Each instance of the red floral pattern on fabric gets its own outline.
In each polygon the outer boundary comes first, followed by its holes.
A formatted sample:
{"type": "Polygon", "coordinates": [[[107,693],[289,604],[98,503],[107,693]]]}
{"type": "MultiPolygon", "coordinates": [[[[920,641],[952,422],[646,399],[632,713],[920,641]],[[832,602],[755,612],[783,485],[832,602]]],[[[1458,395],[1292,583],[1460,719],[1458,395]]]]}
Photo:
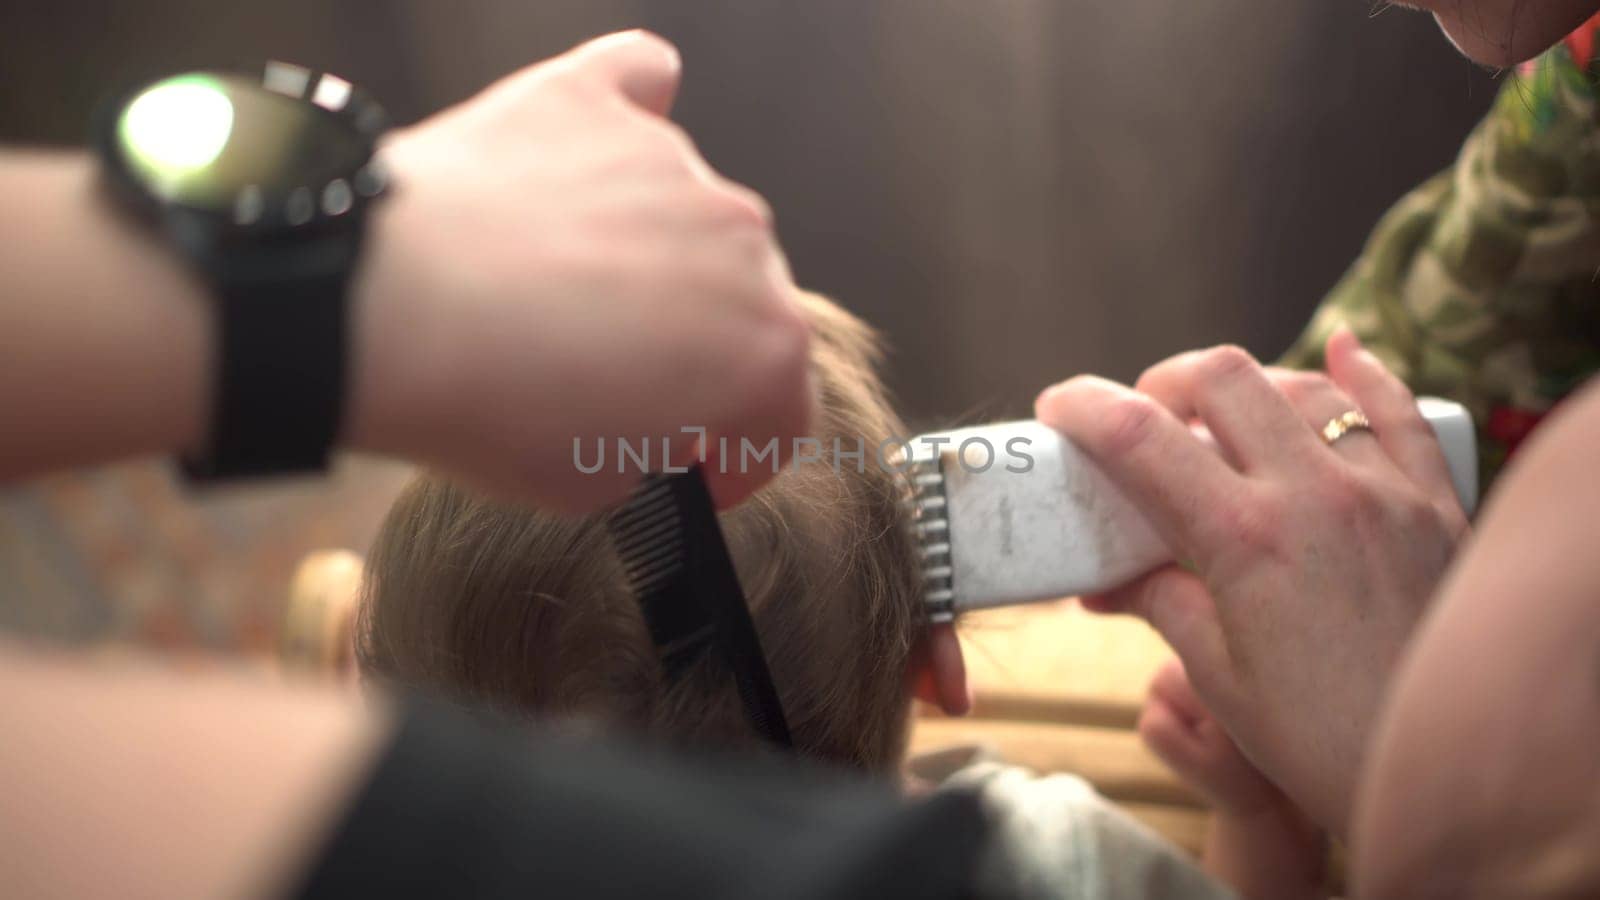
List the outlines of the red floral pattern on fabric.
{"type": "Polygon", "coordinates": [[[1491,410],[1485,431],[1489,437],[1503,445],[1509,458],[1549,413],[1540,412],[1507,406],[1497,406],[1491,410]]]}
{"type": "Polygon", "coordinates": [[[1593,59],[1596,31],[1600,26],[1600,14],[1597,14],[1567,36],[1562,43],[1567,49],[1575,65],[1581,70],[1587,70],[1593,59]]]}

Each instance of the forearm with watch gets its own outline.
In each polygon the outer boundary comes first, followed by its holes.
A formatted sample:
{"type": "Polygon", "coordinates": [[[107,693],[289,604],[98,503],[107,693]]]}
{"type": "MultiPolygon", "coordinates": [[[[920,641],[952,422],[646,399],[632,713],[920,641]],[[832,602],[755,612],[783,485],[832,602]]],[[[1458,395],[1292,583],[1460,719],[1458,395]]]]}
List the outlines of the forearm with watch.
{"type": "MultiPolygon", "coordinates": [[[[676,439],[675,452],[691,450],[694,434],[781,444],[806,433],[811,407],[809,332],[763,201],[713,172],[667,115],[680,78],[676,51],[653,35],[630,33],[604,38],[509,76],[470,100],[384,137],[377,155],[393,185],[378,193],[363,175],[378,129],[362,130],[353,87],[315,72],[260,80],[236,96],[237,76],[181,75],[137,90],[100,123],[96,154],[0,154],[0,480],[141,455],[175,455],[200,477],[316,470],[332,445],[396,456],[462,477],[506,498],[580,513],[620,500],[637,485],[637,471],[577,472],[573,441],[648,435],[676,439]],[[251,99],[271,101],[302,127],[267,127],[251,99]]],[[[712,473],[711,489],[720,503],[736,502],[774,474],[757,466],[712,473]]]]}
{"type": "Polygon", "coordinates": [[[368,130],[310,102],[318,81],[306,71],[280,68],[278,92],[239,76],[186,75],[149,85],[112,107],[100,127],[99,154],[16,152],[0,155],[0,193],[10,199],[0,211],[0,270],[8,276],[0,311],[0,409],[8,421],[0,447],[0,479],[10,480],[59,468],[149,454],[175,454],[196,479],[319,471],[335,441],[357,442],[373,408],[370,347],[363,340],[374,304],[363,294],[362,246],[375,230],[364,203],[383,189],[370,164],[381,120],[368,119],[368,130]],[[291,96],[294,73],[302,73],[301,96],[291,96]]]}

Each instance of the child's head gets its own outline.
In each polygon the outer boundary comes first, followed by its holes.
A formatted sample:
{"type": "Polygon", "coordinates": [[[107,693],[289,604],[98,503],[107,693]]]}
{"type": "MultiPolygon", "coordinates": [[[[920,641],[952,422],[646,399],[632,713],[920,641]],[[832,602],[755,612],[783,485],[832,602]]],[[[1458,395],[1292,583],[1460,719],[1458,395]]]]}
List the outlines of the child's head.
{"type": "MultiPolygon", "coordinates": [[[[492,503],[446,480],[425,476],[409,486],[390,511],[370,557],[358,631],[358,656],[363,672],[399,682],[443,688],[471,701],[541,716],[567,716],[641,730],[680,742],[717,746],[753,740],[732,678],[714,657],[670,687],[660,677],[655,652],[600,515],[573,518],[492,503]]],[[[904,434],[873,369],[880,353],[869,327],[822,298],[802,300],[813,329],[813,366],[821,404],[813,434],[820,441],[822,461],[787,468],[751,500],[720,519],[798,749],[808,756],[871,769],[894,766],[905,748],[908,712],[908,672],[927,629],[921,605],[920,572],[902,503],[904,487],[875,457],[881,442],[904,434]],[[864,449],[864,458],[834,458],[835,438],[845,452],[864,449]]],[[[918,659],[951,657],[947,645],[918,659]]]]}

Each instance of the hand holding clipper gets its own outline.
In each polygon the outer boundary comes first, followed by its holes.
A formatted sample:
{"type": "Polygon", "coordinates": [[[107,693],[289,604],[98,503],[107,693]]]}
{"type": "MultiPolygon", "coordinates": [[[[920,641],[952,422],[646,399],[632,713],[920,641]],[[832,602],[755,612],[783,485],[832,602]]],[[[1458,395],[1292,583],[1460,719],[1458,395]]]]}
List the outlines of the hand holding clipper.
{"type": "MultiPolygon", "coordinates": [[[[1170,560],[1172,556],[1152,525],[1082,450],[1051,428],[1031,419],[925,434],[913,440],[910,455],[917,532],[924,556],[930,617],[946,622],[958,611],[1027,603],[1109,591],[1170,560]]],[[[1458,499],[1469,514],[1477,501],[1477,454],[1471,415],[1462,405],[1436,398],[1419,398],[1418,407],[1443,447],[1458,499]]],[[[1359,412],[1331,420],[1321,434],[1331,442],[1369,427],[1359,412]]],[[[1204,426],[1195,426],[1196,433],[1215,446],[1204,426]]]]}
{"type": "Polygon", "coordinates": [[[1181,353],[1147,369],[1132,388],[1093,378],[1071,378],[1043,392],[1034,404],[1038,419],[1069,439],[1143,516],[1151,531],[1185,565],[1163,565],[1099,595],[1096,609],[1129,613],[1146,621],[1179,656],[1195,690],[1249,759],[1317,823],[1344,838],[1366,748],[1394,672],[1468,529],[1461,500],[1467,433],[1465,416],[1437,416],[1444,407],[1424,403],[1346,328],[1335,329],[1325,346],[1326,373],[1266,369],[1236,346],[1181,353]],[[1217,442],[1211,449],[1186,424],[1203,421],[1217,442]]]}

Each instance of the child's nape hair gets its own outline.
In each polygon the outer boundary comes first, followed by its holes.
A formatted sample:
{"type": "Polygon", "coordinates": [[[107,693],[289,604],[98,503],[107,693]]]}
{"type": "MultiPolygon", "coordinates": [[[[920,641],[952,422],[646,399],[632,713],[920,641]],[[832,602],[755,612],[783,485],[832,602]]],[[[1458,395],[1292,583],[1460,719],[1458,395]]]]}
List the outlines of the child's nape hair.
{"type": "MultiPolygon", "coordinates": [[[[389,513],[370,554],[357,631],[357,658],[365,676],[450,692],[469,702],[542,717],[574,718],[644,732],[671,741],[705,748],[754,743],[731,677],[713,654],[670,687],[661,678],[653,647],[600,515],[573,518],[492,503],[449,481],[425,475],[407,487],[389,513]]],[[[924,624],[918,567],[904,507],[902,478],[879,463],[881,445],[904,434],[875,370],[882,352],[870,327],[823,298],[807,295],[800,301],[813,327],[812,359],[821,406],[813,429],[822,461],[787,468],[749,502],[721,515],[722,525],[798,749],[805,756],[879,772],[896,766],[904,752],[908,725],[907,663],[924,624]]]]}

